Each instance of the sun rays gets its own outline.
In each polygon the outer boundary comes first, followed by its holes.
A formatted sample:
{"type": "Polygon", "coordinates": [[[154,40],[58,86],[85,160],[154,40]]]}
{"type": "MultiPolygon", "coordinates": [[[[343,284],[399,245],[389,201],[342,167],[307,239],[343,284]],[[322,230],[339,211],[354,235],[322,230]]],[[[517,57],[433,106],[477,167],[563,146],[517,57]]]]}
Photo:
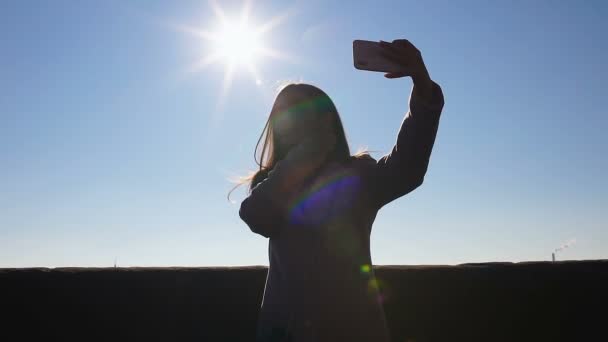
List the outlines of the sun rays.
{"type": "Polygon", "coordinates": [[[288,15],[284,13],[260,24],[255,23],[251,17],[251,0],[245,0],[239,15],[228,15],[215,0],[210,0],[209,4],[219,24],[214,30],[210,31],[206,28],[199,28],[187,26],[180,26],[178,30],[194,35],[203,41],[206,54],[187,68],[190,73],[203,72],[206,68],[219,63],[224,65],[224,74],[220,92],[219,103],[221,104],[227,95],[234,77],[238,70],[245,69],[256,85],[260,85],[264,82],[257,66],[264,58],[291,60],[289,56],[283,52],[272,48],[267,45],[266,34],[284,21],[288,15]]]}

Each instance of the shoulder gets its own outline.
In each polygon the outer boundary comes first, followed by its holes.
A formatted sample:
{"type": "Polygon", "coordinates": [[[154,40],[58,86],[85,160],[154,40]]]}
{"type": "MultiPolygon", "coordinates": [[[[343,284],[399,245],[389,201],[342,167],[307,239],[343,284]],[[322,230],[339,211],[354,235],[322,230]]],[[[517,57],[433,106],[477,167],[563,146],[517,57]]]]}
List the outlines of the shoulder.
{"type": "Polygon", "coordinates": [[[364,178],[372,173],[376,166],[376,160],[368,154],[358,154],[350,156],[345,160],[339,161],[330,161],[323,166],[315,176],[311,177],[316,179],[320,178],[324,179],[356,176],[360,178],[364,178]]]}
{"type": "Polygon", "coordinates": [[[361,154],[357,154],[350,157],[351,159],[352,160],[360,162],[371,162],[375,163],[377,161],[368,153],[359,153],[361,154]]]}
{"type": "Polygon", "coordinates": [[[351,156],[349,160],[350,164],[353,165],[354,168],[359,169],[362,171],[368,170],[375,167],[377,163],[377,161],[367,153],[363,153],[365,154],[360,154],[351,156]]]}
{"type": "Polygon", "coordinates": [[[372,179],[377,166],[377,161],[373,157],[366,153],[350,156],[347,169],[356,174],[361,178],[361,180],[367,183],[372,179]]]}

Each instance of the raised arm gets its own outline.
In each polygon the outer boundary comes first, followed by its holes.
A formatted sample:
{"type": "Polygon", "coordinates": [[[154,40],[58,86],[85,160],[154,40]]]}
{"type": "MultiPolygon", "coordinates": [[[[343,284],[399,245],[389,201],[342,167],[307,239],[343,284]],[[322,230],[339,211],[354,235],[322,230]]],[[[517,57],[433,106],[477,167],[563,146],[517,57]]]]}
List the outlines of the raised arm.
{"type": "Polygon", "coordinates": [[[444,104],[443,94],[439,85],[431,80],[418,49],[407,40],[398,40],[391,43],[383,43],[387,50],[386,56],[403,66],[404,72],[386,74],[386,78],[395,78],[407,76],[412,76],[414,86],[409,98],[409,110],[401,125],[396,142],[391,152],[378,160],[370,175],[370,189],[372,198],[378,208],[412,191],[422,184],[427,170],[438,127],[440,115],[444,104]]]}

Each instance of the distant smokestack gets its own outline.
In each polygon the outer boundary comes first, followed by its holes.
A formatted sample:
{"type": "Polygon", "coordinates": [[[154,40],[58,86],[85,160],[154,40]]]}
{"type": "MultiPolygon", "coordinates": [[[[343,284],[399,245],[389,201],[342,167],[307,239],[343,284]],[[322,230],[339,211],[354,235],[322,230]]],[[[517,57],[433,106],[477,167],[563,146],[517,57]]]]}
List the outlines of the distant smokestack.
{"type": "Polygon", "coordinates": [[[554,262],[555,260],[555,253],[561,252],[563,250],[570,247],[576,243],[576,239],[572,239],[570,240],[561,246],[555,249],[553,253],[552,254],[552,258],[554,262]]]}
{"type": "Polygon", "coordinates": [[[552,261],[555,262],[555,253],[552,253],[552,261]]]}

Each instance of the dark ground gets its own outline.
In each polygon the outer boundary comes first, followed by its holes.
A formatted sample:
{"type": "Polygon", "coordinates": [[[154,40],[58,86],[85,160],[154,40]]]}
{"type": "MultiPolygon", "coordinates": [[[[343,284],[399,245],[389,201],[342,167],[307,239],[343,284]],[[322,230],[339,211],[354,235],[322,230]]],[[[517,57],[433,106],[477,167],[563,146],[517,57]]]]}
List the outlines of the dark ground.
{"type": "MultiPolygon", "coordinates": [[[[262,297],[267,268],[254,266],[217,268],[57,268],[0,269],[0,305],[3,317],[0,321],[0,339],[4,341],[30,340],[85,341],[95,340],[112,341],[253,341],[257,313],[262,297]]],[[[608,260],[590,261],[468,264],[456,266],[381,266],[374,268],[386,298],[385,309],[394,341],[608,341],[608,260]]]]}

